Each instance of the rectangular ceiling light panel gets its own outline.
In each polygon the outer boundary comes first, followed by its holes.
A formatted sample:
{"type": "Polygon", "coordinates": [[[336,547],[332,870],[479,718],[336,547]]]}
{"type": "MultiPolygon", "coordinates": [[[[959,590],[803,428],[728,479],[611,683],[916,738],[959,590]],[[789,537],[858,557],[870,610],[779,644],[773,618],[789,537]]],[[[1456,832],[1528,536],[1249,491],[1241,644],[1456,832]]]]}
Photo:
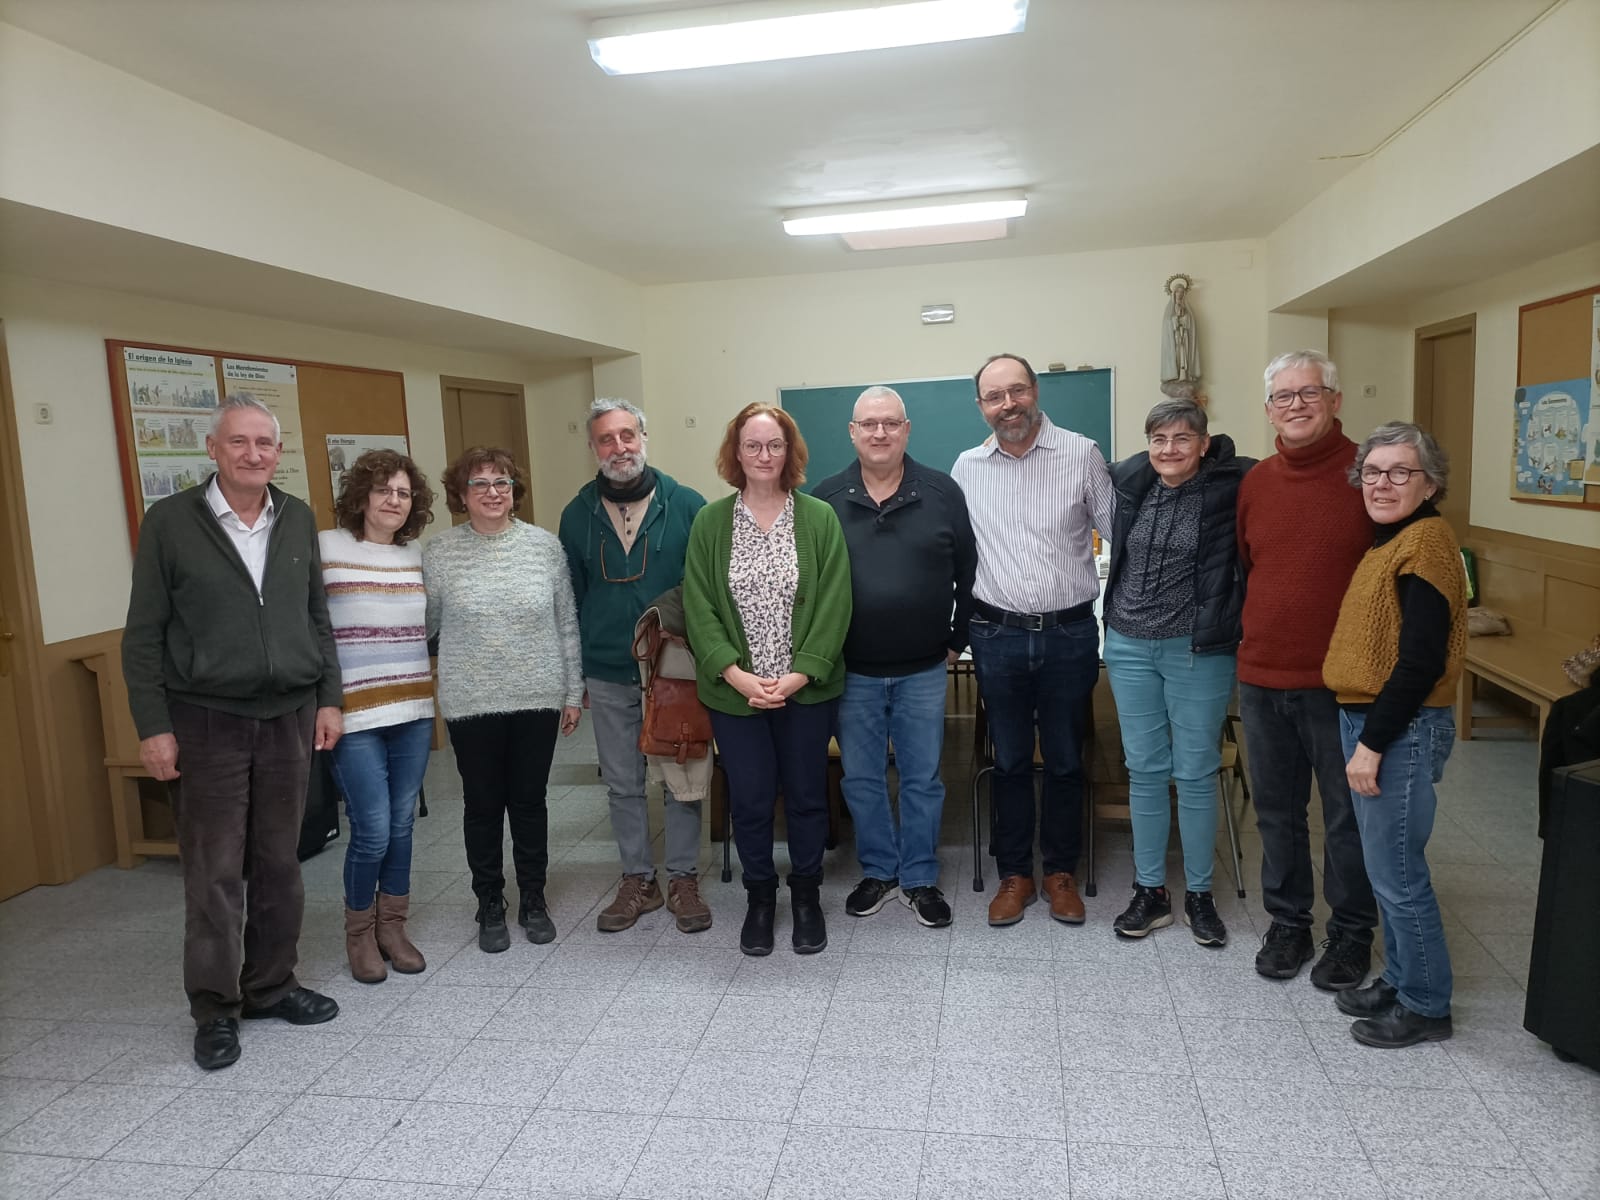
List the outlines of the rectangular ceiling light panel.
{"type": "Polygon", "coordinates": [[[1023,31],[1029,0],[884,0],[850,5],[849,0],[758,0],[754,2],[689,11],[594,21],[588,46],[595,61],[607,74],[634,74],[796,58],[996,36],[1023,31]]]}
{"type": "Polygon", "coordinates": [[[1024,216],[1028,199],[1018,191],[929,198],[924,200],[868,203],[795,211],[784,214],[783,225],[786,233],[795,236],[859,233],[999,221],[1024,216]]]}

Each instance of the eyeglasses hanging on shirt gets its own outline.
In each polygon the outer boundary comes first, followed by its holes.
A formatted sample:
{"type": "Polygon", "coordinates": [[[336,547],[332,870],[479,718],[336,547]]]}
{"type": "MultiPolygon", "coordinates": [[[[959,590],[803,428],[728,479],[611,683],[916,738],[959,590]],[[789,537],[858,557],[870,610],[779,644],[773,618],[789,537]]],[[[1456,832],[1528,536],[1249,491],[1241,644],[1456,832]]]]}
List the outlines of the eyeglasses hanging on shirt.
{"type": "MultiPolygon", "coordinates": [[[[648,532],[639,539],[643,546],[643,553],[640,568],[637,573],[628,574],[628,561],[631,555],[625,552],[620,554],[621,564],[618,575],[613,576],[607,563],[607,549],[608,539],[604,534],[600,535],[600,552],[599,556],[603,581],[610,583],[629,583],[639,580],[647,572],[649,549],[648,532]]],[[[622,546],[618,541],[619,552],[622,546]]]]}

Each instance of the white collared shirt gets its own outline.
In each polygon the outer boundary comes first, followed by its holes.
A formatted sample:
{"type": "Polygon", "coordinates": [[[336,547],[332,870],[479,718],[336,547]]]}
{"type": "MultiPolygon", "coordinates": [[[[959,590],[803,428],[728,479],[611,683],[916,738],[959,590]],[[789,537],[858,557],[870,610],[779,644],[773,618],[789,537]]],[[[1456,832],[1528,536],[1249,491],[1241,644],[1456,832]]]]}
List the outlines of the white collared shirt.
{"type": "Polygon", "coordinates": [[[220,489],[217,476],[213,476],[206,493],[208,505],[239,553],[254,583],[259,597],[261,593],[271,528],[275,517],[275,509],[270,490],[266,494],[265,506],[253,525],[248,525],[232,510],[220,489]]]}
{"type": "Polygon", "coordinates": [[[1007,453],[995,438],[962,453],[950,472],[964,492],[979,551],[974,596],[993,607],[1020,613],[1048,613],[1095,600],[1101,584],[1093,556],[1092,528],[1110,537],[1114,494],[1106,462],[1092,439],[1056,426],[1041,413],[1041,427],[1033,445],[1019,458],[1007,453]]]}

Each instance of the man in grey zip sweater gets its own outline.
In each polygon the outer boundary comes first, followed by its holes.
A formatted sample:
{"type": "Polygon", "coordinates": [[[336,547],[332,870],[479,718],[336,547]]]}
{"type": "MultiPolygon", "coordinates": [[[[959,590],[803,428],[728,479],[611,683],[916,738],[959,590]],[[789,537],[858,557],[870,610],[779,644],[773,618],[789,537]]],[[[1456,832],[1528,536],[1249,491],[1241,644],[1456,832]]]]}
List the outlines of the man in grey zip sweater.
{"type": "Polygon", "coordinates": [[[314,521],[308,506],[269,484],[282,450],[278,420],[255,398],[237,397],[220,404],[206,445],[218,469],[207,483],[154,504],[141,525],[123,644],[123,668],[144,765],[157,780],[177,780],[176,815],[186,906],[184,977],[196,1028],[195,1062],[209,1071],[230,1065],[239,1058],[238,1019],[260,1017],[310,1025],[334,1018],[336,1002],[298,985],[294,972],[305,898],[296,853],[306,796],[311,750],[331,748],[341,734],[341,681],[322,582],[314,521]]]}

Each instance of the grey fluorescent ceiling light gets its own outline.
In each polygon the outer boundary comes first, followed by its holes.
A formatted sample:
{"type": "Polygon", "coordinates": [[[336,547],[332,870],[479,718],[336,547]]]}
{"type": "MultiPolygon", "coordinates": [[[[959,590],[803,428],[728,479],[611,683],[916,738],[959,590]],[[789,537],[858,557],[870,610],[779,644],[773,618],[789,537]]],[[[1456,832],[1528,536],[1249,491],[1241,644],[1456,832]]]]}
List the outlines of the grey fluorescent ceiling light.
{"type": "Polygon", "coordinates": [[[861,203],[791,211],[783,214],[783,228],[790,236],[807,236],[869,232],[998,221],[1022,216],[1026,212],[1027,198],[1021,191],[1002,191],[927,198],[901,201],[861,203]]]}
{"type": "Polygon", "coordinates": [[[634,74],[796,58],[979,38],[1020,32],[1025,28],[1028,0],[755,0],[692,10],[603,19],[591,24],[588,45],[595,61],[607,74],[634,74]]]}

